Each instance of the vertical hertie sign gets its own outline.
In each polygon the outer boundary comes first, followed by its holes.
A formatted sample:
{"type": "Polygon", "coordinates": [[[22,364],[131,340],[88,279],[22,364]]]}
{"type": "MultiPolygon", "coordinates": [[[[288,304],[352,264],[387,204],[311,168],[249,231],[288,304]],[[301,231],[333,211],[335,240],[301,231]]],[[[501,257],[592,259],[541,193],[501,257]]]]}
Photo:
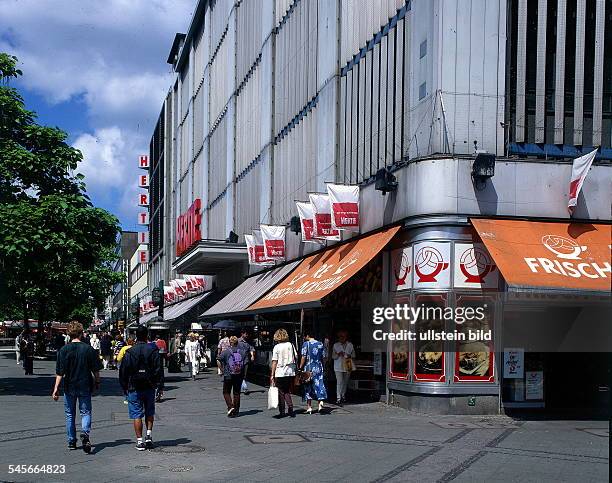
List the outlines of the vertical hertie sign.
{"type": "MultiPolygon", "coordinates": [[[[140,188],[148,190],[138,194],[138,206],[145,209],[138,213],[138,224],[148,228],[149,222],[149,212],[148,208],[149,204],[149,195],[148,191],[149,183],[149,174],[142,174],[138,176],[138,184],[140,188]]],[[[142,231],[138,233],[138,241],[139,245],[137,257],[139,263],[145,264],[149,264],[149,252],[148,248],[149,240],[149,231],[142,231]]],[[[138,161],[138,168],[149,171],[149,155],[140,155],[138,161]]]]}
{"type": "Polygon", "coordinates": [[[302,239],[303,242],[320,244],[324,243],[323,241],[314,237],[314,212],[312,204],[309,202],[296,201],[296,205],[300,219],[302,239]]]}

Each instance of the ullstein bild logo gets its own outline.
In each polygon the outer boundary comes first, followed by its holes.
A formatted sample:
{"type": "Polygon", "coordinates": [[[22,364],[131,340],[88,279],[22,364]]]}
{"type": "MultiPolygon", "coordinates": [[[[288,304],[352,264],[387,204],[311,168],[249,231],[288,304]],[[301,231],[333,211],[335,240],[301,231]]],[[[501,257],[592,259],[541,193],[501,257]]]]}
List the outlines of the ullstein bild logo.
{"type": "Polygon", "coordinates": [[[608,278],[612,270],[612,265],[608,262],[604,262],[602,266],[595,262],[589,262],[583,261],[582,254],[587,251],[587,246],[580,245],[573,240],[562,236],[554,235],[544,235],[541,240],[543,246],[555,255],[556,259],[551,259],[543,257],[531,258],[525,257],[524,260],[533,273],[541,273],[543,270],[545,273],[577,278],[585,277],[594,279],[601,278],[608,278]]]}

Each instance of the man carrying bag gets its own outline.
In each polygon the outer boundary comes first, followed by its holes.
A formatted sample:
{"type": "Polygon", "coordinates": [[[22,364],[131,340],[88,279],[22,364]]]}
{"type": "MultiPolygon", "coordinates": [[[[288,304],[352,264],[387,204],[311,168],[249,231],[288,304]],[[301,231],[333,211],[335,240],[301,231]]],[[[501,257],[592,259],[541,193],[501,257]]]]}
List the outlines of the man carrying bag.
{"type": "Polygon", "coordinates": [[[137,343],[126,351],[120,367],[119,378],[127,399],[129,416],[132,419],[137,440],[136,449],[140,451],[153,448],[152,432],[155,412],[155,400],[156,390],[163,379],[163,365],[157,347],[147,343],[147,327],[139,326],[136,331],[137,343]],[[143,417],[145,418],[146,428],[146,436],[143,443],[143,417]]]}

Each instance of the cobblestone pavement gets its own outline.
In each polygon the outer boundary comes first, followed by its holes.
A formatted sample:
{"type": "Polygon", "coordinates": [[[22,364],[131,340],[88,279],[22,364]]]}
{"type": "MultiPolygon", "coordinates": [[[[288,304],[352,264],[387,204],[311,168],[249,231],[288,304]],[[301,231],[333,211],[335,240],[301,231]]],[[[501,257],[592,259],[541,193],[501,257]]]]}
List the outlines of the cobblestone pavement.
{"type": "MultiPolygon", "coordinates": [[[[308,415],[301,412],[293,419],[276,420],[266,408],[266,391],[251,385],[252,392],[243,398],[241,416],[232,420],[226,417],[221,391],[221,381],[214,371],[203,373],[195,383],[182,375],[168,375],[166,400],[158,405],[154,435],[156,446],[152,451],[135,451],[133,432],[118,384],[116,371],[103,371],[101,394],[93,398],[92,455],[66,449],[62,399],[54,403],[51,398],[54,362],[35,361],[35,376],[26,377],[9,354],[0,354],[0,406],[2,413],[2,430],[0,434],[0,481],[150,481],[171,480],[208,481],[352,481],[361,482],[406,481],[608,481],[608,426],[606,421],[537,420],[517,421],[507,417],[423,416],[378,403],[330,407],[327,413],[308,415]],[[11,465],[65,465],[65,474],[28,474],[8,473],[11,465]]],[[[295,397],[296,407],[302,403],[295,397]]]]}

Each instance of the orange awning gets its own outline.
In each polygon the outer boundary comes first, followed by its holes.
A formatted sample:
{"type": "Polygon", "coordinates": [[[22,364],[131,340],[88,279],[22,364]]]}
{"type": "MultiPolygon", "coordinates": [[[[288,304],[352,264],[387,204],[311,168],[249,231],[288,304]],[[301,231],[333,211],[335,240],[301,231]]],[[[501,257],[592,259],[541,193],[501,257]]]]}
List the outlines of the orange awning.
{"type": "Polygon", "coordinates": [[[393,227],[345,244],[339,245],[306,258],[271,291],[265,296],[245,310],[247,311],[273,308],[278,307],[288,307],[312,306],[352,277],[383,249],[400,228],[393,227]]]}
{"type": "Polygon", "coordinates": [[[553,289],[606,292],[610,294],[612,278],[611,261],[612,225],[581,223],[555,223],[513,220],[483,219],[470,219],[471,222],[499,268],[509,286],[520,288],[553,289]]]}

